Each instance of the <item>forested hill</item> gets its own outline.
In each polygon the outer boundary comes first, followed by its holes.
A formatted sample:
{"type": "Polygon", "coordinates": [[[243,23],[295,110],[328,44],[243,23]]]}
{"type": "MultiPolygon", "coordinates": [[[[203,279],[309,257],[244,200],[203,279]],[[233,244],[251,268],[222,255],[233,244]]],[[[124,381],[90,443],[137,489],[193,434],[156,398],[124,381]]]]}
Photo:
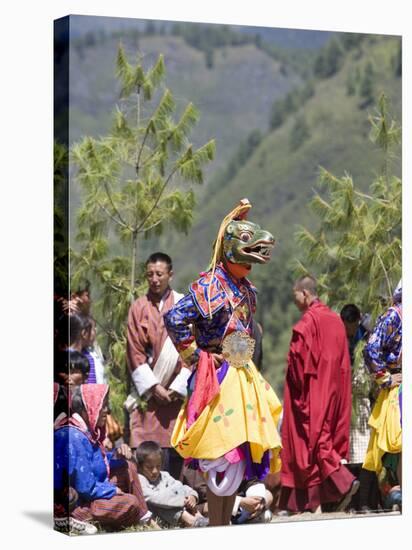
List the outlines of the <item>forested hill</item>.
{"type": "MultiPolygon", "coordinates": [[[[111,127],[113,113],[119,103],[120,90],[115,75],[115,61],[120,41],[133,61],[138,55],[143,56],[143,64],[146,68],[152,65],[161,52],[164,56],[166,68],[165,84],[172,92],[178,107],[182,109],[192,101],[200,113],[200,119],[193,131],[191,137],[195,146],[202,145],[214,137],[217,147],[215,160],[206,171],[207,177],[225,165],[252,129],[261,128],[266,133],[273,102],[284,97],[304,81],[298,64],[288,62],[289,54],[276,46],[276,52],[268,45],[269,53],[265,51],[265,43],[257,43],[253,35],[243,35],[224,26],[195,25],[181,25],[169,29],[147,22],[139,26],[135,20],[104,18],[87,18],[72,16],[70,28],[71,37],[70,62],[70,140],[71,144],[87,135],[96,137],[105,135],[111,127]]],[[[71,216],[71,237],[75,235],[75,215],[81,200],[74,178],[70,196],[71,216]]],[[[58,129],[59,118],[54,122],[58,129]]],[[[63,86],[61,93],[66,93],[63,86]]],[[[315,48],[310,55],[314,56],[315,48]]]]}
{"type": "MultiPolygon", "coordinates": [[[[370,125],[367,118],[374,110],[377,98],[382,91],[390,98],[393,113],[401,121],[401,79],[399,75],[399,39],[395,37],[365,37],[358,45],[342,52],[336,66],[338,71],[330,77],[323,76],[320,67],[322,63],[318,60],[319,77],[308,92],[308,86],[291,94],[274,106],[272,117],[272,130],[264,138],[253,143],[244,143],[233,160],[231,169],[222,170],[208,185],[206,195],[197,206],[194,225],[187,239],[171,239],[167,244],[179,266],[181,285],[185,284],[197,269],[206,267],[210,254],[210,247],[220,220],[240,197],[248,197],[252,203],[251,219],[255,219],[274,234],[278,242],[276,254],[294,254],[293,234],[297,223],[314,224],[308,213],[307,204],[315,186],[320,165],[341,176],[346,170],[353,176],[356,184],[365,190],[380,165],[379,152],[374,151],[369,140],[370,125]],[[242,151],[249,151],[250,157],[246,159],[242,151]]],[[[397,171],[400,175],[401,161],[399,157],[397,171]]]]}
{"type": "Polygon", "coordinates": [[[71,130],[71,140],[75,141],[86,135],[104,135],[110,127],[112,114],[119,99],[119,91],[115,77],[115,62],[118,44],[120,40],[131,59],[135,59],[137,54],[143,55],[143,65],[148,68],[157,58],[160,53],[164,55],[166,70],[166,86],[172,91],[178,106],[184,107],[190,100],[200,111],[200,120],[193,133],[193,143],[198,146],[215,137],[217,144],[217,157],[213,167],[215,169],[229,158],[252,128],[266,127],[271,107],[274,101],[284,96],[301,82],[302,78],[286,62],[275,59],[246,38],[244,43],[215,47],[210,55],[196,43],[192,46],[185,37],[171,34],[120,34],[106,35],[90,34],[72,41],[70,85],[71,108],[70,112],[71,130]]]}

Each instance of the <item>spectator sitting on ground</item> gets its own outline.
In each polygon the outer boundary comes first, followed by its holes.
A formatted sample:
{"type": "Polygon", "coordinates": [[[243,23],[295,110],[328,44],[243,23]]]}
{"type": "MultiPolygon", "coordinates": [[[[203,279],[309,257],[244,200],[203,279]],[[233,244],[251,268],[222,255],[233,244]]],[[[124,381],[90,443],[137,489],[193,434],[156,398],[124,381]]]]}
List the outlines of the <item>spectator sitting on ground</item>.
{"type": "Polygon", "coordinates": [[[166,471],[161,471],[162,459],[162,449],[158,443],[151,441],[145,441],[136,448],[136,457],[138,465],[139,477],[145,500],[151,512],[169,525],[187,527],[203,527],[208,525],[208,520],[196,510],[198,495],[195,490],[175,479],[166,471]]]}
{"type": "Polygon", "coordinates": [[[271,492],[267,490],[264,484],[252,479],[240,485],[235,501],[232,513],[232,523],[237,524],[261,522],[270,522],[272,518],[272,514],[270,508],[273,501],[273,496],[271,492]]]}
{"type": "Polygon", "coordinates": [[[71,411],[72,415],[66,424],[54,432],[55,469],[54,488],[57,494],[66,488],[68,480],[78,496],[78,501],[71,508],[71,517],[82,522],[97,521],[103,528],[115,530],[134,525],[151,522],[151,514],[148,510],[143,496],[135,464],[131,460],[131,450],[124,445],[112,454],[106,452],[102,444],[108,408],[108,385],[85,384],[72,390],[71,411]]]}

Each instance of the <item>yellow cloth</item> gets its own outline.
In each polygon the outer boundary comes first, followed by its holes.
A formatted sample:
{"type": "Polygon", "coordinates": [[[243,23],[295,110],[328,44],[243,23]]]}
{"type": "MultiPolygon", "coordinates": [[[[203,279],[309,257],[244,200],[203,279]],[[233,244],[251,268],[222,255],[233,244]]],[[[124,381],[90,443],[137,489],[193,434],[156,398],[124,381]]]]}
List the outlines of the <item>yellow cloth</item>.
{"type": "Polygon", "coordinates": [[[363,468],[370,471],[374,471],[378,473],[382,470],[382,458],[385,453],[389,453],[393,454],[402,452],[402,431],[400,421],[399,392],[399,385],[393,388],[381,390],[370,417],[369,422],[371,429],[371,434],[363,468]]]}
{"type": "Polygon", "coordinates": [[[270,469],[272,473],[280,470],[280,460],[279,455],[281,444],[277,428],[282,406],[274,391],[257,370],[253,363],[249,362],[247,369],[230,367],[220,387],[220,392],[202,412],[196,421],[186,431],[186,402],[182,407],[177,419],[171,439],[171,443],[182,457],[215,460],[245,442],[249,442],[252,460],[257,463],[261,462],[264,452],[268,450],[272,451],[270,469]]]}

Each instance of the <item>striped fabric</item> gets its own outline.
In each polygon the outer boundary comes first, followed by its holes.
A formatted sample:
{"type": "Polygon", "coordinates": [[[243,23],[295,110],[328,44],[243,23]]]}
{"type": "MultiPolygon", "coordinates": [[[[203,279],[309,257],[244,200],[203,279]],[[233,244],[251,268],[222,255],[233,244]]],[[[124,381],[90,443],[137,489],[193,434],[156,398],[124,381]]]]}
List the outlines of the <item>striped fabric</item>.
{"type": "Polygon", "coordinates": [[[109,527],[113,529],[118,529],[138,524],[140,519],[147,513],[148,509],[142,491],[135,464],[131,461],[119,460],[114,468],[111,468],[111,472],[110,481],[116,485],[123,493],[119,495],[117,494],[109,499],[97,499],[93,501],[88,505],[79,506],[71,513],[72,517],[81,521],[97,521],[104,527],[109,527]]]}
{"type": "Polygon", "coordinates": [[[90,367],[89,375],[88,378],[87,383],[90,384],[95,384],[97,383],[95,366],[95,362],[93,357],[90,352],[86,349],[82,349],[84,350],[82,352],[85,357],[87,357],[90,367]]]}
{"type": "Polygon", "coordinates": [[[110,527],[114,529],[136,525],[142,515],[139,508],[138,500],[134,495],[128,494],[116,494],[110,499],[98,499],[91,502],[89,507],[85,506],[79,506],[71,513],[72,517],[81,521],[98,521],[104,527],[110,527]]]}

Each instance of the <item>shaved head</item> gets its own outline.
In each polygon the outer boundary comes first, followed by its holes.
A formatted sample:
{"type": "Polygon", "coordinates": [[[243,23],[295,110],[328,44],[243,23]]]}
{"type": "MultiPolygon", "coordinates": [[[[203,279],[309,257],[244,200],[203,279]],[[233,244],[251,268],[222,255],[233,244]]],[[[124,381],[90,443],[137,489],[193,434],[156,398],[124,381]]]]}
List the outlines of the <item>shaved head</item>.
{"type": "Polygon", "coordinates": [[[294,301],[299,310],[303,312],[308,308],[313,301],[317,299],[317,282],[315,278],[310,275],[305,275],[296,280],[294,285],[293,290],[294,301]]]}
{"type": "Polygon", "coordinates": [[[298,290],[305,290],[311,295],[316,297],[317,295],[317,282],[315,278],[313,276],[309,275],[305,275],[296,280],[295,284],[295,288],[298,290]]]}

